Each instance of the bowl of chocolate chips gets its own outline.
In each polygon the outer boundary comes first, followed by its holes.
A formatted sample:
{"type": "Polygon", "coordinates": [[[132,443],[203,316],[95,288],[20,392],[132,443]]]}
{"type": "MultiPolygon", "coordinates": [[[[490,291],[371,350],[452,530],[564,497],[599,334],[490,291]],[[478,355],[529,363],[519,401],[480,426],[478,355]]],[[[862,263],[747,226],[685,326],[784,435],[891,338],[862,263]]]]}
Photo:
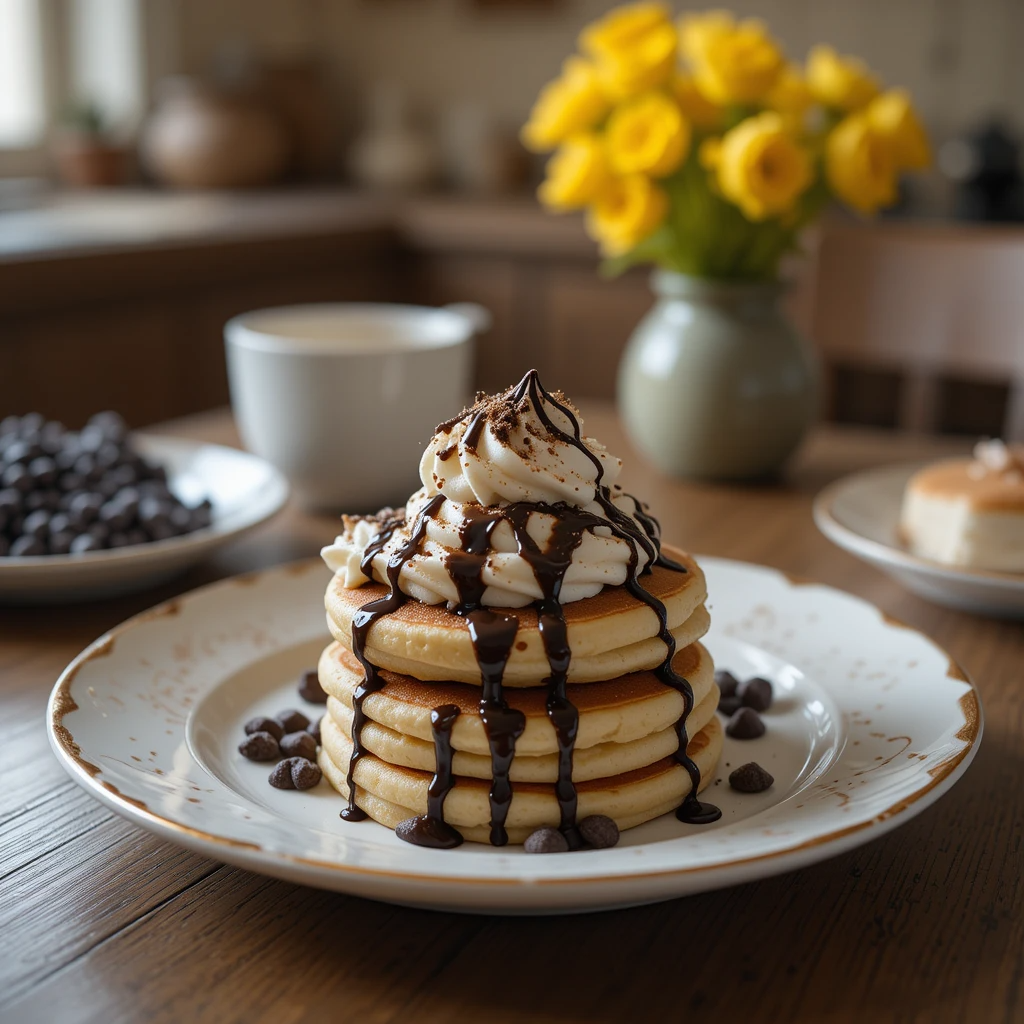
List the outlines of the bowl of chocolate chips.
{"type": "Polygon", "coordinates": [[[112,595],[157,584],[193,566],[216,548],[265,521],[282,507],[289,491],[283,477],[265,461],[233,449],[180,439],[131,433],[122,417],[110,411],[96,414],[78,431],[36,413],[0,419],[0,600],[9,603],[61,602],[112,595]]]}

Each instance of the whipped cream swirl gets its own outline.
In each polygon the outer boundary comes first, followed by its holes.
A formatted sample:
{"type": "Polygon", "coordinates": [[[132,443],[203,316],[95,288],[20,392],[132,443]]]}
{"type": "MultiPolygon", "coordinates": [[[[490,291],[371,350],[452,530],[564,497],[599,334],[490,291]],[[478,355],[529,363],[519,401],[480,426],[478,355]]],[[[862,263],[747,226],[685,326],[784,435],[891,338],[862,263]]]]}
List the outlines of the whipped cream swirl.
{"type": "MultiPolygon", "coordinates": [[[[558,519],[558,505],[567,505],[610,523],[607,501],[657,548],[657,527],[633,498],[614,485],[623,464],[594,439],[583,436],[579,413],[560,395],[549,396],[539,387],[526,388],[522,384],[495,397],[481,396],[475,405],[455,419],[439,426],[420,462],[421,487],[406,503],[403,525],[396,526],[371,560],[373,578],[384,583],[388,561],[408,540],[417,515],[440,494],[445,498],[429,518],[422,548],[401,567],[398,586],[406,595],[423,603],[457,606],[461,597],[449,566],[454,555],[463,550],[466,532],[482,512],[535,503],[526,520],[526,532],[541,552],[547,550],[558,519]],[[578,424],[580,441],[591,457],[563,437],[575,437],[578,424]]],[[[582,534],[563,579],[558,599],[562,605],[594,596],[604,587],[624,584],[633,554],[634,542],[621,537],[609,526],[597,525],[582,534]]],[[[480,602],[489,607],[522,607],[544,597],[530,561],[522,555],[512,524],[500,519],[489,532],[481,580],[486,586],[480,602]]],[[[368,548],[397,514],[385,509],[375,517],[343,517],[344,531],[321,553],[327,565],[339,575],[345,587],[354,589],[370,581],[361,568],[368,548]]],[[[645,568],[650,558],[643,545],[636,545],[636,575],[645,568]]]]}

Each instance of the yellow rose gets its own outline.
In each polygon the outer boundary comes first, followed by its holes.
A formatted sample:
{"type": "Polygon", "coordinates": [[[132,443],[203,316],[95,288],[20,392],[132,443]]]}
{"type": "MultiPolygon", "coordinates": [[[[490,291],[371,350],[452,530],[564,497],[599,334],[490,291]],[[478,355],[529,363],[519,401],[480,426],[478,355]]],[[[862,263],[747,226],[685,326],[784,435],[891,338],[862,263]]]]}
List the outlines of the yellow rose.
{"type": "Polygon", "coordinates": [[[695,80],[700,90],[708,99],[718,104],[748,103],[760,100],[771,90],[783,68],[784,62],[781,52],[760,21],[751,18],[737,24],[727,13],[716,11],[707,15],[684,17],[681,22],[680,33],[683,49],[692,66],[695,80]]]}
{"type": "Polygon", "coordinates": [[[864,214],[874,213],[880,207],[891,204],[896,199],[896,167],[890,146],[883,137],[873,130],[866,116],[861,113],[848,116],[834,128],[827,138],[825,152],[826,175],[831,189],[845,203],[864,214]]]}
{"type": "Polygon", "coordinates": [[[656,178],[667,176],[677,169],[687,154],[690,142],[690,127],[677,104],[663,93],[653,92],[627,102],[614,110],[607,125],[606,142],[609,162],[613,171],[621,175],[644,173],[656,178]]]}
{"type": "Polygon", "coordinates": [[[858,110],[872,100],[879,90],[878,82],[864,63],[857,58],[839,56],[833,48],[825,46],[816,46],[810,52],[807,63],[807,82],[814,98],[826,106],[848,111],[858,110]]]}
{"type": "Polygon", "coordinates": [[[608,184],[609,173],[603,140],[595,133],[582,133],[569,138],[548,162],[546,179],[539,188],[539,199],[551,210],[562,211],[580,208],[595,200],[608,184]]]}
{"type": "Polygon", "coordinates": [[[587,226],[590,233],[601,245],[603,253],[607,256],[616,256],[628,251],[657,228],[665,219],[669,205],[668,195],[644,175],[635,174],[612,179],[590,209],[587,219],[587,226]]]}
{"type": "Polygon", "coordinates": [[[812,94],[798,67],[788,63],[765,99],[766,105],[775,111],[801,120],[813,102],[812,94]]]}
{"type": "Polygon", "coordinates": [[[927,135],[914,110],[908,93],[903,90],[891,90],[875,98],[868,106],[865,113],[872,130],[889,144],[897,168],[903,170],[919,170],[927,168],[931,162],[931,154],[927,135]]]}
{"type": "Polygon", "coordinates": [[[731,14],[723,10],[714,10],[698,15],[684,15],[679,22],[679,42],[682,53],[692,64],[700,60],[710,37],[719,34],[732,32],[735,27],[735,20],[731,14]]]}
{"type": "Polygon", "coordinates": [[[521,133],[523,144],[534,152],[553,149],[572,134],[591,128],[606,115],[610,107],[610,102],[598,79],[596,71],[592,64],[577,57],[571,57],[564,63],[562,75],[542,90],[521,133]]]}
{"type": "Polygon", "coordinates": [[[757,221],[786,212],[812,181],[812,168],[808,153],[800,147],[786,127],[782,116],[773,112],[766,112],[746,119],[719,139],[706,140],[700,151],[701,162],[713,172],[719,189],[724,197],[739,207],[748,219],[757,221]]]}
{"type": "Polygon", "coordinates": [[[714,129],[721,124],[723,113],[722,107],[710,101],[702,94],[691,76],[683,74],[676,74],[671,83],[672,91],[684,115],[694,127],[701,129],[714,129]]]}
{"type": "Polygon", "coordinates": [[[678,39],[667,9],[661,3],[638,3],[617,8],[584,30],[580,37],[581,48],[592,58],[604,87],[615,99],[623,99],[662,85],[669,79],[675,65],[678,39]]]}

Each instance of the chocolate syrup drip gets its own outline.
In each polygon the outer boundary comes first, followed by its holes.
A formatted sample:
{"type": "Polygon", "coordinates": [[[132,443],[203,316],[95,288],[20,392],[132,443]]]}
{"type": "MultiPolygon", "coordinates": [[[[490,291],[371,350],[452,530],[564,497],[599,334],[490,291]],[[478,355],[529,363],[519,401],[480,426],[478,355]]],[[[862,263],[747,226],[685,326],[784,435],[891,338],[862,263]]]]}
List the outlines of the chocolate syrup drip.
{"type": "MultiPolygon", "coordinates": [[[[397,610],[407,599],[399,587],[399,577],[402,568],[419,550],[426,532],[427,524],[445,500],[443,495],[437,495],[422,508],[413,524],[409,539],[389,560],[386,574],[391,590],[386,596],[366,604],[354,615],[352,623],[352,651],[364,669],[364,678],[353,694],[352,752],[347,773],[349,804],[340,814],[346,821],[362,821],[368,816],[355,803],[354,771],[358,762],[365,753],[361,738],[365,717],[362,705],[366,697],[382,688],[385,684],[377,668],[366,658],[365,648],[369,630],[378,619],[397,610]]],[[[372,577],[372,562],[402,520],[396,517],[368,546],[361,564],[363,573],[372,577]]]]}
{"type": "Polygon", "coordinates": [[[444,802],[454,783],[451,731],[460,713],[459,706],[448,704],[434,709],[430,714],[435,751],[436,770],[428,789],[427,814],[415,817],[399,834],[405,841],[425,847],[441,849],[452,849],[462,844],[464,838],[457,830],[444,821],[444,802]]]}
{"type": "Polygon", "coordinates": [[[503,695],[503,676],[518,627],[518,618],[483,608],[481,603],[486,586],[483,575],[492,532],[502,520],[502,514],[475,506],[467,506],[460,532],[460,551],[448,553],[445,565],[460,597],[453,611],[466,618],[481,676],[482,690],[479,713],[487,736],[492,768],[492,784],[489,795],[491,845],[504,846],[508,840],[505,824],[512,797],[512,787],[509,774],[515,751],[515,745],[525,728],[525,716],[519,711],[508,707],[503,695]]]}
{"type": "Polygon", "coordinates": [[[469,422],[463,436],[463,444],[469,450],[475,452],[486,421],[485,411],[481,409],[472,418],[469,422]]]}
{"type": "Polygon", "coordinates": [[[538,625],[549,666],[546,707],[548,717],[555,731],[558,747],[558,774],[555,790],[560,812],[560,828],[574,846],[579,842],[576,833],[577,796],[572,777],[574,748],[579,726],[579,711],[567,697],[566,687],[571,655],[563,607],[560,602],[562,584],[572,561],[572,556],[586,531],[594,527],[596,517],[564,504],[554,507],[520,502],[503,509],[504,517],[512,526],[520,556],[530,565],[543,596],[537,604],[538,625]],[[541,550],[527,529],[530,516],[537,511],[548,512],[556,517],[545,550],[541,550]]]}
{"type": "Polygon", "coordinates": [[[595,498],[607,516],[613,533],[630,544],[631,552],[625,584],[629,593],[649,606],[656,614],[659,624],[658,636],[666,646],[666,657],[654,672],[661,682],[679,691],[684,699],[684,711],[676,725],[678,743],[675,760],[685,768],[691,779],[691,791],[677,810],[677,817],[682,821],[695,824],[711,823],[721,817],[721,811],[713,805],[699,802],[697,795],[700,778],[699,768],[687,754],[688,739],[686,722],[693,708],[693,691],[687,680],[677,674],[672,667],[676,644],[667,624],[667,614],[664,605],[638,583],[635,575],[638,563],[638,545],[644,549],[648,559],[647,570],[657,560],[669,568],[684,569],[667,558],[662,558],[656,535],[656,524],[650,516],[637,517],[643,529],[638,529],[632,519],[614,505],[608,488],[601,485],[604,473],[603,463],[582,441],[579,423],[572,411],[558,401],[540,385],[536,370],[531,370],[518,385],[514,397],[516,403],[529,396],[540,418],[550,433],[579,450],[593,465],[596,471],[595,498]],[[572,425],[573,433],[569,434],[557,426],[543,408],[542,397],[561,411],[572,425]]]}
{"type": "Polygon", "coordinates": [[[515,752],[515,745],[525,728],[525,716],[521,711],[509,707],[503,697],[502,680],[518,627],[518,619],[513,616],[483,608],[477,608],[465,612],[481,675],[482,691],[480,715],[488,740],[492,766],[492,784],[489,794],[490,816],[490,843],[495,846],[505,846],[508,841],[505,823],[512,798],[512,787],[509,775],[515,752]]]}

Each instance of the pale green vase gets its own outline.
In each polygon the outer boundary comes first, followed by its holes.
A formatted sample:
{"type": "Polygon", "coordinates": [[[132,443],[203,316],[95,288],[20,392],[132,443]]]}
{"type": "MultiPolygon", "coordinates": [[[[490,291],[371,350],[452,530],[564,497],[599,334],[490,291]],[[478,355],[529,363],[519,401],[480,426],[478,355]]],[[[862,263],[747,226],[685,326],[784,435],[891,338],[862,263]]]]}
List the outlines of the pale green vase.
{"type": "Polygon", "coordinates": [[[748,284],[709,280],[658,270],[651,277],[657,303],[635,329],[620,365],[618,379],[618,406],[631,440],[665,473],[676,476],[728,480],[752,480],[776,475],[800,442],[816,414],[817,375],[810,350],[782,313],[779,304],[783,286],[770,283],[748,284]]]}

